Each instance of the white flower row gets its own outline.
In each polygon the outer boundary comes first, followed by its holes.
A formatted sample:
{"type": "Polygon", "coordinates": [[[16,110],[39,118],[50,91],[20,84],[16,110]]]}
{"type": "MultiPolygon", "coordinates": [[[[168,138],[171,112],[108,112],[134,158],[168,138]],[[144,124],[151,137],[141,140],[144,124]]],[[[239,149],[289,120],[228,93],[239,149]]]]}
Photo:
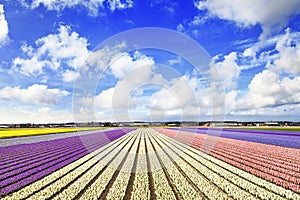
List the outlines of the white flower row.
{"type": "Polygon", "coordinates": [[[81,177],[79,178],[73,183],[68,187],[53,198],[55,200],[60,199],[69,200],[74,199],[79,192],[87,185],[89,181],[95,177],[104,167],[104,165],[99,162],[90,170],[81,177]]]}
{"type": "Polygon", "coordinates": [[[147,161],[146,157],[145,142],[144,137],[142,137],[142,139],[140,143],[137,162],[137,167],[135,172],[138,173],[146,173],[147,171],[147,161]]]}
{"type": "MultiPolygon", "coordinates": [[[[186,166],[185,170],[183,171],[187,172],[191,172],[192,171],[191,175],[196,174],[197,174],[196,177],[202,176],[200,174],[191,167],[191,165],[198,170],[201,174],[208,178],[210,182],[214,183],[216,185],[230,196],[237,199],[238,198],[256,199],[256,198],[243,189],[242,189],[236,185],[235,185],[227,180],[229,179],[224,178],[224,174],[218,173],[215,172],[217,167],[219,167],[217,165],[213,166],[212,167],[212,163],[209,162],[201,157],[198,156],[193,154],[192,152],[188,152],[185,148],[179,145],[175,145],[177,144],[163,137],[159,139],[170,141],[169,142],[173,144],[168,146],[173,149],[172,150],[176,152],[184,158],[190,165],[188,165],[184,162],[182,160],[178,161],[181,165],[186,166]],[[184,153],[188,153],[191,155],[189,156],[184,153]],[[172,146],[173,145],[177,146],[176,147],[172,146]],[[192,159],[195,158],[196,160],[192,159]]],[[[222,172],[230,175],[227,177],[234,179],[239,177],[233,174],[229,174],[229,172],[225,170],[222,171],[222,172]]],[[[243,178],[241,183],[245,182],[248,183],[243,178]]],[[[207,196],[211,196],[211,194],[207,194],[207,196]]],[[[206,190],[206,191],[211,192],[210,190],[206,190]]],[[[197,181],[194,182],[197,183],[197,181]]]]}
{"type": "Polygon", "coordinates": [[[149,187],[148,174],[146,173],[137,173],[135,176],[134,184],[133,185],[133,189],[131,197],[131,199],[139,200],[142,199],[150,199],[150,191],[149,187]]]}
{"type": "Polygon", "coordinates": [[[141,135],[139,130],[133,132],[133,134],[134,134],[138,135],[135,137],[137,137],[130,150],[128,153],[127,157],[117,177],[109,191],[107,195],[107,199],[120,199],[124,198],[129,180],[131,175],[132,170],[134,163],[139,142],[141,138],[141,135]]]}
{"type": "MultiPolygon", "coordinates": [[[[172,150],[168,147],[167,148],[168,143],[169,141],[162,139],[163,141],[159,140],[161,139],[156,138],[161,146],[164,148],[171,157],[178,165],[182,170],[189,178],[199,189],[205,196],[214,199],[231,199],[224,192],[214,185],[208,180],[205,178],[194,169],[177,155],[172,151],[177,148],[172,148],[172,150]],[[165,141],[167,145],[163,144],[165,141]]],[[[205,168],[201,168],[203,169],[197,169],[200,170],[203,174],[202,170],[206,170],[206,174],[204,171],[204,175],[207,175],[207,172],[210,176],[214,176],[215,180],[216,178],[216,183],[219,187],[219,184],[225,184],[221,181],[224,181],[215,175],[217,174],[210,174],[210,172],[205,168]]],[[[177,153],[181,156],[185,158],[182,152],[178,152],[174,151],[177,153]]]]}
{"type": "Polygon", "coordinates": [[[105,190],[108,183],[111,179],[116,170],[115,168],[107,167],[105,170],[96,180],[85,192],[80,198],[80,199],[85,200],[94,200],[98,199],[103,191],[105,190]]]}
{"type": "Polygon", "coordinates": [[[91,185],[80,198],[81,199],[96,199],[100,197],[101,193],[105,190],[107,185],[111,179],[116,170],[118,170],[119,166],[123,160],[124,156],[123,152],[127,152],[132,145],[133,145],[134,139],[135,138],[131,138],[128,144],[124,147],[122,149],[116,148],[109,154],[112,159],[114,156],[114,159],[97,179],[91,185]],[[115,155],[119,152],[117,156],[115,155]],[[119,151],[121,150],[121,154],[119,151]]]}
{"type": "Polygon", "coordinates": [[[114,182],[111,188],[110,188],[108,193],[106,199],[123,199],[124,195],[125,197],[126,190],[131,173],[130,172],[126,172],[120,171],[117,178],[114,182]]]}
{"type": "MultiPolygon", "coordinates": [[[[220,175],[246,190],[254,195],[263,199],[285,199],[278,195],[280,195],[292,199],[300,199],[300,195],[293,192],[282,187],[251,174],[220,160],[213,157],[186,145],[179,143],[181,144],[176,146],[186,151],[188,149],[189,154],[200,162],[204,165],[218,173],[220,175]]],[[[171,139],[165,136],[161,135],[160,137],[173,142],[171,144],[178,144],[178,142],[171,139]]],[[[195,160],[189,158],[190,163],[195,163],[195,160]]]]}
{"type": "MultiPolygon", "coordinates": [[[[86,185],[106,166],[101,161],[100,163],[101,158],[106,154],[109,153],[110,156],[113,157],[118,153],[119,149],[114,147],[116,147],[116,145],[112,145],[111,147],[107,149],[102,153],[98,156],[93,159],[97,164],[94,166],[87,172],[84,175],[79,178],[75,177],[77,178],[75,182],[74,182],[68,187],[57,195],[54,199],[72,199],[82,190],[83,190],[86,185]]],[[[66,184],[60,184],[61,180],[61,178],[58,183],[58,188],[59,186],[61,187],[65,185],[66,184]]],[[[67,180],[68,178],[72,180],[76,179],[68,175],[66,178],[67,180]]],[[[122,140],[121,144],[125,142],[127,140],[122,140]]],[[[76,174],[79,175],[81,174],[76,174]]]]}
{"type": "Polygon", "coordinates": [[[148,177],[147,170],[146,150],[145,145],[145,131],[146,130],[142,129],[140,131],[141,136],[141,140],[139,148],[138,156],[137,161],[136,171],[134,171],[135,175],[135,179],[133,183],[133,188],[132,193],[131,195],[132,199],[150,199],[150,193],[148,177]]]}
{"type": "MultiPolygon", "coordinates": [[[[172,183],[176,188],[179,194],[178,194],[181,198],[186,199],[201,199],[202,197],[190,184],[183,175],[176,167],[165,153],[161,150],[156,152],[158,153],[158,155],[161,159],[163,163],[164,167],[166,167],[166,169],[172,181],[172,183]]],[[[155,150],[158,149],[160,149],[158,143],[152,139],[151,140],[154,146],[155,150]]]]}
{"type": "MultiPolygon", "coordinates": [[[[23,199],[27,197],[33,193],[34,192],[39,190],[50,183],[56,180],[58,180],[59,185],[61,184],[60,180],[61,180],[62,175],[63,176],[70,171],[79,166],[85,165],[85,166],[89,165],[94,162],[92,161],[91,160],[88,164],[84,164],[85,162],[106,148],[107,148],[110,144],[112,149],[114,145],[118,145],[121,144],[124,140],[128,138],[127,134],[126,136],[120,138],[107,145],[106,145],[87,155],[79,159],[60,169],[37,181],[11,194],[4,197],[3,198],[4,200],[17,199],[23,199]]],[[[41,190],[42,191],[35,194],[36,197],[39,193],[39,199],[45,198],[46,194],[46,193],[53,194],[53,193],[52,189],[45,193],[44,194],[45,190],[41,190]]],[[[80,174],[84,168],[85,167],[79,167],[78,169],[74,170],[80,174]]],[[[62,186],[58,186],[59,189],[62,186]]]]}
{"type": "Polygon", "coordinates": [[[135,173],[135,179],[133,184],[133,188],[131,196],[132,199],[137,199],[135,200],[144,199],[150,199],[150,193],[148,177],[147,170],[146,150],[145,145],[145,131],[141,130],[141,140],[138,153],[137,166],[135,173]]]}
{"type": "Polygon", "coordinates": [[[159,200],[172,199],[176,199],[174,194],[163,171],[158,159],[150,142],[150,139],[152,130],[148,129],[145,130],[146,137],[145,137],[148,154],[150,162],[150,166],[152,174],[153,179],[153,183],[156,196],[157,199],[159,200]]]}

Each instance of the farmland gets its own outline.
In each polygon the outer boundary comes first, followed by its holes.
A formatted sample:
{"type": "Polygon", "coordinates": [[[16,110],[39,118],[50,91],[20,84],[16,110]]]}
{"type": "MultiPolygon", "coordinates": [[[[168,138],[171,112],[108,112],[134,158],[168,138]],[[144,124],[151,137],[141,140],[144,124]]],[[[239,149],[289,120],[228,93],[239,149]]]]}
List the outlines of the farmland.
{"type": "Polygon", "coordinates": [[[26,129],[22,129],[18,128],[19,129],[5,128],[0,128],[0,138],[4,138],[21,137],[28,136],[41,135],[48,134],[63,133],[80,131],[93,130],[99,130],[99,128],[88,128],[90,127],[84,128],[77,128],[73,127],[71,128],[39,128],[29,129],[31,128],[26,129]]]}
{"type": "Polygon", "coordinates": [[[73,137],[25,145],[18,145],[1,148],[0,194],[3,199],[154,199],[300,199],[299,181],[300,177],[300,153],[298,149],[219,137],[179,130],[163,129],[139,128],[141,129],[119,129],[106,131],[78,137],[73,137]]]}

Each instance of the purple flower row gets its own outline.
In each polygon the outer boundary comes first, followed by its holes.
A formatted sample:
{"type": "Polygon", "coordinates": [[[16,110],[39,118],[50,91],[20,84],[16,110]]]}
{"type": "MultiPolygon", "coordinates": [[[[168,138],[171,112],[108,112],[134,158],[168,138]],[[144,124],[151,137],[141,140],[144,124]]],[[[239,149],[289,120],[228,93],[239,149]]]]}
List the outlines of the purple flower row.
{"type": "MultiPolygon", "coordinates": [[[[31,156],[38,155],[44,152],[48,152],[49,145],[53,144],[53,141],[43,141],[45,142],[41,142],[30,144],[24,144],[9,146],[0,148],[0,156],[1,160],[0,163],[1,165],[5,163],[10,162],[11,164],[11,162],[12,157],[15,161],[18,158],[24,159],[24,156],[33,157],[31,156]]],[[[59,148],[70,144],[74,144],[78,143],[78,137],[74,136],[69,138],[67,139],[69,140],[62,139],[58,139],[55,143],[58,149],[59,148]]]]}
{"type": "Polygon", "coordinates": [[[12,165],[6,161],[7,167],[1,165],[0,176],[0,197],[4,195],[8,194],[49,174],[56,170],[57,170],[99,148],[120,137],[133,130],[134,129],[123,129],[111,130],[103,132],[86,135],[72,137],[30,144],[28,145],[19,145],[0,148],[1,155],[4,151],[11,159],[10,162],[16,165],[12,165]],[[18,161],[14,161],[13,155],[18,152],[23,156],[15,158],[18,161]],[[32,153],[37,156],[31,158],[33,159],[28,159],[32,153]],[[59,145],[61,151],[56,151],[59,145]],[[31,150],[29,152],[27,148],[31,150]]]}
{"type": "Polygon", "coordinates": [[[298,132],[286,131],[282,131],[260,130],[253,130],[225,129],[203,128],[171,128],[174,129],[179,129],[183,131],[187,131],[192,132],[203,134],[213,134],[217,135],[221,137],[234,139],[247,141],[260,143],[273,145],[300,149],[300,133],[298,132]]]}
{"type": "MultiPolygon", "coordinates": [[[[81,144],[79,144],[75,146],[67,146],[67,148],[62,151],[51,154],[51,152],[45,155],[41,155],[39,158],[30,160],[29,161],[25,161],[12,166],[7,167],[0,170],[0,187],[2,187],[5,181],[1,181],[4,179],[8,180],[8,177],[11,177],[19,174],[25,171],[37,168],[37,167],[41,168],[43,165],[48,164],[52,161],[60,158],[64,158],[74,152],[77,152],[81,150],[87,150],[87,148],[91,149],[92,148],[97,148],[97,147],[102,145],[101,142],[93,143],[89,146],[84,146],[81,144]]],[[[105,141],[102,141],[103,144],[105,144],[105,141]]]]}
{"type": "Polygon", "coordinates": [[[1,162],[0,173],[1,174],[4,172],[8,171],[17,167],[23,167],[21,166],[25,163],[29,164],[31,162],[36,162],[45,158],[45,156],[54,156],[63,152],[68,149],[70,149],[78,146],[78,140],[77,142],[71,143],[66,143],[62,145],[60,144],[59,143],[53,151],[49,151],[49,147],[44,150],[42,150],[36,149],[32,150],[32,155],[29,155],[31,154],[27,152],[14,158],[14,156],[10,154],[10,158],[6,160],[1,162]]]}

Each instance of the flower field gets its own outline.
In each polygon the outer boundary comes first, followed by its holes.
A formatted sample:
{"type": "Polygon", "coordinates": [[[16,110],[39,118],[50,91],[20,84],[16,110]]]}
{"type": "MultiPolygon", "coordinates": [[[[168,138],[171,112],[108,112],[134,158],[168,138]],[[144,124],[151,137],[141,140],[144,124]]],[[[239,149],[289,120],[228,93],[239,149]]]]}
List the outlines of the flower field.
{"type": "Polygon", "coordinates": [[[12,128],[6,129],[0,128],[0,138],[6,138],[17,137],[28,136],[41,135],[53,133],[63,133],[81,131],[94,130],[98,129],[99,131],[99,128],[77,128],[73,127],[75,128],[42,128],[24,129],[10,129],[12,128]]]}
{"type": "Polygon", "coordinates": [[[155,199],[300,199],[299,189],[300,171],[300,153],[299,149],[283,147],[232,139],[212,136],[184,131],[165,129],[156,129],[145,128],[141,129],[116,129],[92,134],[23,145],[18,145],[1,148],[0,186],[2,199],[155,199]]]}
{"type": "MultiPolygon", "coordinates": [[[[220,137],[211,136],[189,132],[184,132],[176,130],[172,130],[162,129],[161,133],[191,146],[230,164],[276,184],[299,193],[300,193],[300,150],[298,149],[264,144],[220,137]],[[209,139],[215,142],[213,148],[210,145],[209,139]]],[[[298,137],[296,142],[299,142],[300,137],[298,137]]],[[[274,137],[269,136],[271,141],[274,137]]],[[[243,134],[243,139],[246,139],[243,134]]]]}
{"type": "MultiPolygon", "coordinates": [[[[206,128],[180,128],[180,130],[185,131],[197,133],[202,134],[207,134],[212,135],[214,134],[219,135],[224,138],[227,138],[240,140],[265,144],[287,147],[300,149],[300,132],[295,131],[263,130],[254,130],[249,129],[245,130],[237,129],[223,129],[220,133],[220,129],[206,128]]],[[[173,130],[179,130],[178,128],[170,128],[173,130]]],[[[296,129],[289,129],[292,130],[298,130],[296,129]]]]}
{"type": "Polygon", "coordinates": [[[19,189],[71,163],[95,150],[104,145],[122,136],[133,129],[127,129],[125,130],[114,130],[81,136],[82,137],[77,136],[54,140],[30,144],[19,145],[4,147],[0,149],[0,187],[1,191],[0,195],[2,196],[11,192],[19,189]]]}

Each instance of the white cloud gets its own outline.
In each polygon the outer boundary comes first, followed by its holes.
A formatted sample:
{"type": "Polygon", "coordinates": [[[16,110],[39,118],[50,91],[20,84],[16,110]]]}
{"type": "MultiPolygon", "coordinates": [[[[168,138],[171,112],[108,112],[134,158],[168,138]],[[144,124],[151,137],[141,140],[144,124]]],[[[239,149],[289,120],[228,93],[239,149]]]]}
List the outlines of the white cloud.
{"type": "Polygon", "coordinates": [[[196,101],[195,96],[195,94],[193,90],[193,85],[190,85],[189,82],[188,77],[184,76],[181,77],[177,78],[176,78],[170,81],[170,83],[157,92],[152,95],[150,99],[150,104],[155,107],[155,106],[159,106],[165,108],[163,109],[169,110],[181,108],[183,108],[188,105],[192,104],[196,101]]]}
{"type": "Polygon", "coordinates": [[[299,75],[300,71],[300,44],[299,40],[296,40],[291,36],[290,29],[286,29],[286,34],[279,38],[279,39],[276,45],[276,49],[279,53],[278,59],[275,60],[273,65],[269,66],[272,70],[276,70],[282,72],[283,72],[294,75],[299,75]]]}
{"type": "Polygon", "coordinates": [[[107,68],[109,67],[110,63],[112,63],[113,57],[117,62],[118,57],[124,55],[122,56],[127,56],[126,53],[122,53],[126,47],[126,42],[122,42],[113,46],[106,46],[100,49],[98,49],[94,51],[89,52],[89,55],[83,67],[80,72],[98,74],[96,73],[102,72],[107,68]]]}
{"type": "Polygon", "coordinates": [[[7,21],[6,20],[4,12],[4,8],[3,4],[0,4],[0,47],[5,44],[8,40],[8,34],[9,30],[7,21]]]}
{"type": "Polygon", "coordinates": [[[57,105],[60,98],[70,95],[68,94],[70,93],[64,90],[56,89],[50,89],[45,85],[34,84],[25,89],[20,88],[19,86],[17,87],[6,87],[0,90],[0,97],[1,99],[10,100],[15,100],[13,99],[19,100],[23,102],[29,103],[33,103],[45,105],[57,105]]]}
{"type": "MultiPolygon", "coordinates": [[[[145,113],[150,113],[149,109],[157,107],[162,107],[166,110],[164,112],[168,117],[177,115],[181,115],[183,109],[187,117],[188,116],[199,117],[199,113],[195,112],[200,109],[197,106],[198,100],[196,94],[199,98],[199,101],[204,102],[200,80],[200,79],[186,75],[182,76],[176,73],[177,77],[170,80],[167,80],[165,76],[170,76],[174,71],[167,71],[167,69],[160,71],[160,68],[155,66],[155,61],[151,58],[136,52],[133,57],[126,53],[120,53],[115,57],[111,71],[119,80],[114,87],[103,90],[93,98],[91,97],[85,97],[80,99],[80,103],[78,113],[82,107],[81,111],[87,114],[95,111],[96,114],[99,110],[101,114],[99,117],[103,116],[103,111],[107,116],[111,116],[113,111],[116,119],[120,121],[121,117],[125,122],[128,117],[126,113],[130,112],[135,120],[138,116],[146,118],[145,113]],[[143,111],[144,116],[140,115],[143,111]]],[[[153,112],[157,113],[154,108],[153,112]]]]}
{"type": "Polygon", "coordinates": [[[180,32],[184,33],[185,32],[185,28],[183,24],[180,23],[177,27],[176,29],[179,33],[180,32]]]}
{"type": "Polygon", "coordinates": [[[47,107],[43,107],[38,110],[40,113],[47,113],[51,112],[51,108],[47,107]]]}
{"type": "Polygon", "coordinates": [[[71,82],[76,81],[79,77],[80,76],[79,72],[72,71],[70,70],[66,70],[63,74],[63,79],[61,79],[65,82],[71,82]]]}
{"type": "Polygon", "coordinates": [[[167,61],[169,65],[181,64],[180,63],[182,62],[182,58],[179,56],[175,59],[171,59],[167,61]]]}
{"type": "MultiPolygon", "coordinates": [[[[133,55],[123,52],[124,44],[115,47],[105,47],[96,51],[89,56],[87,63],[91,65],[82,71],[80,78],[76,83],[78,86],[78,93],[75,100],[75,109],[78,114],[78,118],[82,119],[82,115],[87,116],[84,120],[89,119],[96,113],[100,112],[99,118],[104,114],[108,116],[114,115],[116,119],[128,120],[128,113],[131,113],[133,117],[141,116],[141,110],[144,113],[149,113],[149,109],[153,107],[162,106],[165,110],[164,112],[168,117],[172,116],[174,120],[176,114],[189,117],[195,119],[199,119],[199,112],[205,115],[209,112],[211,104],[210,93],[209,89],[202,84],[203,79],[194,77],[190,75],[180,75],[180,73],[172,68],[161,66],[156,66],[153,58],[142,54],[137,51],[133,55]],[[93,89],[94,85],[88,85],[91,81],[87,82],[85,76],[90,80],[93,75],[99,77],[99,73],[101,78],[113,75],[117,80],[116,85],[103,90],[98,94],[94,94],[95,90],[93,89]],[[148,92],[147,87],[151,84],[151,88],[148,92]],[[108,70],[103,70],[107,67],[108,70]],[[156,87],[152,87],[154,84],[156,87]]],[[[182,60],[179,58],[169,62],[171,65],[182,60]]],[[[96,77],[95,82],[99,81],[96,77]]]]}
{"type": "Polygon", "coordinates": [[[127,9],[133,7],[133,1],[131,0],[123,0],[125,1],[117,0],[34,0],[30,3],[27,3],[23,1],[21,1],[22,5],[29,8],[34,9],[42,5],[48,10],[52,10],[60,12],[66,8],[76,8],[83,7],[87,10],[89,15],[94,16],[98,16],[103,10],[108,9],[112,12],[116,10],[120,10],[127,9]]]}
{"type": "Polygon", "coordinates": [[[168,0],[154,0],[150,1],[150,6],[152,9],[156,9],[164,13],[166,17],[169,16],[173,16],[176,12],[178,7],[178,3],[176,1],[168,0]]]}
{"type": "Polygon", "coordinates": [[[238,25],[247,27],[248,26],[252,26],[258,24],[262,26],[263,32],[261,36],[262,39],[274,32],[277,32],[283,28],[285,28],[288,22],[290,16],[300,13],[299,6],[300,8],[300,0],[278,0],[275,2],[271,2],[268,0],[252,0],[248,1],[240,0],[229,0],[225,1],[213,0],[207,0],[205,1],[196,1],[195,6],[200,10],[207,10],[211,16],[216,16],[222,19],[233,21],[237,23],[238,25]]]}
{"type": "Polygon", "coordinates": [[[13,67],[14,71],[19,71],[23,74],[27,76],[33,75],[34,77],[43,73],[43,69],[44,67],[49,65],[50,63],[47,61],[39,61],[37,57],[35,56],[34,56],[29,59],[23,59],[18,57],[13,60],[13,67]]]}
{"type": "Polygon", "coordinates": [[[111,109],[113,104],[112,101],[113,101],[113,97],[115,89],[115,88],[111,87],[113,88],[110,88],[106,90],[104,90],[98,95],[94,98],[95,105],[97,108],[106,109],[111,109]]]}
{"type": "Polygon", "coordinates": [[[126,0],[122,2],[120,1],[122,0],[109,0],[107,1],[109,6],[109,7],[111,11],[118,10],[119,10],[125,9],[133,7],[133,1],[131,0],[126,0]]]}
{"type": "Polygon", "coordinates": [[[256,58],[256,49],[252,47],[248,47],[250,48],[245,49],[243,53],[243,56],[246,57],[250,57],[254,59],[256,58]]]}
{"type": "Polygon", "coordinates": [[[226,111],[228,114],[239,115],[264,115],[268,114],[277,115],[285,115],[284,111],[280,111],[283,106],[300,105],[300,75],[300,65],[299,32],[293,32],[289,29],[287,29],[285,34],[276,35],[270,39],[266,40],[266,44],[259,42],[248,48],[238,53],[234,52],[224,56],[220,55],[215,57],[212,64],[214,65],[224,80],[224,86],[228,89],[225,97],[226,101],[226,111]],[[246,77],[252,74],[249,72],[245,78],[249,78],[249,83],[248,88],[238,88],[241,90],[235,90],[237,85],[241,80],[242,71],[257,66],[266,68],[262,71],[252,76],[254,77],[246,77]]]}
{"type": "Polygon", "coordinates": [[[194,16],[193,20],[189,23],[189,26],[198,26],[204,24],[204,23],[208,18],[208,16],[204,15],[206,16],[194,16]]]}
{"type": "Polygon", "coordinates": [[[217,74],[213,74],[214,77],[216,77],[220,76],[226,89],[232,89],[236,88],[237,84],[237,80],[239,77],[240,73],[240,69],[237,63],[237,54],[236,52],[232,52],[228,55],[224,56],[224,60],[219,62],[215,61],[217,60],[217,57],[214,58],[211,64],[212,65],[214,66],[216,70],[213,70],[213,73],[219,73],[219,75],[217,74]]]}
{"type": "Polygon", "coordinates": [[[240,70],[247,70],[252,68],[263,67],[267,66],[268,68],[272,68],[273,71],[277,71],[277,73],[285,73],[295,75],[299,74],[299,66],[300,61],[299,50],[300,46],[299,42],[300,36],[300,32],[293,31],[289,28],[287,28],[284,34],[275,35],[264,41],[260,41],[253,43],[249,48],[248,44],[245,49],[240,49],[241,52],[237,53],[237,62],[238,60],[240,70]]]}
{"type": "Polygon", "coordinates": [[[79,69],[86,59],[89,53],[87,47],[88,46],[87,39],[83,37],[80,37],[78,33],[72,32],[69,26],[65,26],[61,25],[58,30],[58,34],[51,34],[36,40],[36,48],[32,46],[25,44],[21,47],[24,54],[26,54],[26,58],[17,57],[13,61],[13,71],[16,72],[20,71],[23,74],[27,76],[33,75],[36,76],[44,73],[44,67],[57,72],[57,69],[65,65],[72,69],[77,70],[79,69]]]}
{"type": "Polygon", "coordinates": [[[72,112],[69,110],[52,110],[52,109],[48,107],[44,107],[38,108],[34,106],[35,107],[30,107],[22,105],[23,106],[14,105],[13,107],[9,107],[5,106],[6,107],[0,107],[0,111],[1,113],[5,113],[5,115],[0,115],[0,119],[1,123],[5,123],[9,124],[14,123],[65,123],[74,121],[74,117],[72,112]]]}
{"type": "Polygon", "coordinates": [[[113,108],[128,108],[129,106],[129,102],[128,102],[131,97],[133,91],[141,87],[142,85],[147,84],[152,81],[153,77],[154,79],[153,72],[153,65],[148,65],[144,66],[141,66],[131,71],[124,76],[123,79],[116,84],[114,93],[112,97],[112,103],[113,108]]]}
{"type": "Polygon", "coordinates": [[[129,72],[136,68],[143,67],[148,67],[154,65],[154,60],[150,57],[145,56],[143,55],[139,55],[139,53],[136,53],[133,59],[128,53],[119,53],[111,59],[109,66],[112,71],[113,74],[116,78],[121,79],[129,72]]]}
{"type": "Polygon", "coordinates": [[[111,88],[102,91],[97,95],[94,98],[86,97],[81,98],[81,102],[85,105],[93,105],[97,108],[102,109],[123,108],[127,108],[129,99],[132,91],[137,88],[146,83],[153,80],[159,80],[159,77],[153,75],[153,69],[155,63],[153,59],[144,55],[140,55],[137,51],[132,58],[128,53],[118,53],[116,57],[115,55],[110,62],[109,66],[112,73],[115,77],[119,79],[115,86],[111,88]]]}
{"type": "Polygon", "coordinates": [[[300,104],[300,77],[291,78],[285,77],[281,80],[279,74],[267,69],[255,75],[248,87],[249,91],[241,98],[236,101],[237,102],[232,101],[233,104],[232,107],[235,110],[250,110],[254,108],[276,107],[277,106],[292,104],[300,104]]]}

